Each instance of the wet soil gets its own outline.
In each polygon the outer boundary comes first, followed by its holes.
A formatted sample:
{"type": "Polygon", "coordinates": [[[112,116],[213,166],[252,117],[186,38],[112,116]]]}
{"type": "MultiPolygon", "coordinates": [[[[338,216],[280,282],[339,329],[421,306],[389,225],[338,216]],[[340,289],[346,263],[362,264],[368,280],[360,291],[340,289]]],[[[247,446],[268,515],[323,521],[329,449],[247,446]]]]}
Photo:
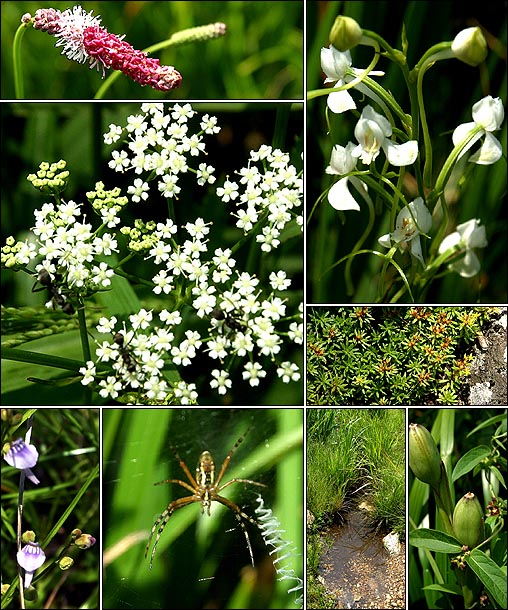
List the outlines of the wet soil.
{"type": "Polygon", "coordinates": [[[389,555],[383,545],[382,538],[386,533],[374,533],[367,524],[366,510],[354,509],[347,516],[343,525],[331,527],[326,533],[326,538],[334,540],[323,556],[320,568],[320,579],[325,585],[327,589],[337,600],[336,608],[359,609],[386,609],[405,608],[405,546],[401,543],[401,554],[394,556],[389,555]]]}

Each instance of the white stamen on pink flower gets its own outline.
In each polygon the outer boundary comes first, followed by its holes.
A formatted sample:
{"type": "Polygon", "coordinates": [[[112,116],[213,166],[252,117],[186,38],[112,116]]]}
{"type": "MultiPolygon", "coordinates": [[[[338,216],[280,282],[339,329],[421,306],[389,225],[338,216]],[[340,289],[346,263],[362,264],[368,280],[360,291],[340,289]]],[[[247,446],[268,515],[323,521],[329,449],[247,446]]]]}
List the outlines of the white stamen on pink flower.
{"type": "Polygon", "coordinates": [[[165,91],[178,87],[181,83],[182,78],[180,73],[171,66],[163,66],[158,59],[148,57],[146,53],[137,50],[123,40],[123,36],[118,36],[111,34],[104,28],[100,26],[101,18],[85,12],[79,5],[63,12],[51,8],[47,9],[40,9],[36,12],[34,20],[34,28],[39,29],[53,35],[59,39],[55,46],[63,46],[62,53],[70,59],[81,63],[90,62],[90,68],[102,66],[103,78],[107,67],[120,71],[142,86],[148,85],[154,89],[165,91]]]}

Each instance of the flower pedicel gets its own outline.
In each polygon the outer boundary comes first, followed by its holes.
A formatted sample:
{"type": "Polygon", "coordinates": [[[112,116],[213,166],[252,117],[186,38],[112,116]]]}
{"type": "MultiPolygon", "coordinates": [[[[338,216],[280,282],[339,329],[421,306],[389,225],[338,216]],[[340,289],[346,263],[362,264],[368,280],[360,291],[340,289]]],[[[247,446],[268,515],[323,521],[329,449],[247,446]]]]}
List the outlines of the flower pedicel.
{"type": "Polygon", "coordinates": [[[90,68],[101,66],[104,78],[106,68],[117,69],[142,86],[148,85],[154,89],[162,91],[166,91],[176,88],[181,85],[182,75],[172,66],[163,66],[158,59],[148,57],[146,53],[135,49],[121,37],[109,33],[105,28],[100,26],[101,18],[92,16],[92,12],[86,13],[80,5],[61,12],[52,8],[37,9],[34,19],[34,28],[55,36],[58,40],[55,46],[63,46],[62,54],[66,55],[69,59],[82,63],[90,62],[90,68]]]}

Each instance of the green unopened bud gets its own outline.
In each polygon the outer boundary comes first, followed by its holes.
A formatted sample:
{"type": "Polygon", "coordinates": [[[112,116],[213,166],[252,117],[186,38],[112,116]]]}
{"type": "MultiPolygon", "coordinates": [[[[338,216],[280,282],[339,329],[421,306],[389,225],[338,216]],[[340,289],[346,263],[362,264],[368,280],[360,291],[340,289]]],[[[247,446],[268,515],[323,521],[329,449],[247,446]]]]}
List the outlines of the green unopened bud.
{"type": "Polygon", "coordinates": [[[73,566],[74,562],[72,558],[68,556],[63,556],[57,563],[59,568],[64,571],[69,569],[73,566]]]}
{"type": "Polygon", "coordinates": [[[356,46],[362,37],[362,30],[357,22],[352,18],[344,16],[337,16],[330,32],[329,39],[331,44],[339,51],[343,52],[356,46]]]}
{"type": "Polygon", "coordinates": [[[25,544],[30,542],[34,542],[36,537],[35,533],[30,530],[24,531],[21,537],[21,542],[25,544]]]}
{"type": "Polygon", "coordinates": [[[94,545],[96,543],[96,539],[92,536],[89,534],[82,534],[75,540],[74,544],[80,548],[83,549],[87,549],[94,545]]]}
{"type": "Polygon", "coordinates": [[[487,44],[484,35],[479,27],[471,27],[463,30],[457,34],[452,43],[452,51],[456,58],[472,66],[476,66],[483,62],[487,56],[487,44]]]}
{"type": "Polygon", "coordinates": [[[435,487],[438,487],[441,477],[441,458],[435,442],[429,431],[423,426],[419,424],[409,424],[409,464],[415,476],[422,481],[435,487]]]}
{"type": "Polygon", "coordinates": [[[484,518],[481,506],[477,498],[474,493],[468,492],[458,501],[454,510],[453,519],[453,530],[458,541],[463,545],[467,546],[470,550],[482,542],[484,538],[484,518]]]}

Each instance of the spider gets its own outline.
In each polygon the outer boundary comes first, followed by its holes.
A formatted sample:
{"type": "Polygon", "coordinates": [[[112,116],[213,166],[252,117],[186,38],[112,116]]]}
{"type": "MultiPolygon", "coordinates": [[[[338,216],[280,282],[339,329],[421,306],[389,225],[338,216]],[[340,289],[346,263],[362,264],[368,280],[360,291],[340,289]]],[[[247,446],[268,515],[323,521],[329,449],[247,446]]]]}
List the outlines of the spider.
{"type": "Polygon", "coordinates": [[[215,464],[209,451],[202,451],[197,464],[195,479],[186,464],[172,445],[171,448],[189,482],[190,483],[177,479],[164,480],[153,484],[158,485],[168,483],[176,483],[193,494],[172,501],[157,519],[153,525],[148,542],[145,549],[145,559],[147,556],[153,535],[157,532],[150,560],[150,566],[151,570],[157,545],[164,529],[171,515],[178,509],[195,502],[201,502],[201,513],[207,512],[210,517],[211,502],[215,501],[224,505],[234,512],[244,532],[250,556],[252,566],[254,567],[254,558],[247,530],[242,518],[259,527],[258,523],[242,511],[235,503],[219,494],[223,489],[234,483],[247,483],[263,487],[267,485],[247,479],[234,478],[221,485],[222,480],[234,453],[249,432],[250,427],[236,442],[224,461],[215,480],[215,464]]]}

